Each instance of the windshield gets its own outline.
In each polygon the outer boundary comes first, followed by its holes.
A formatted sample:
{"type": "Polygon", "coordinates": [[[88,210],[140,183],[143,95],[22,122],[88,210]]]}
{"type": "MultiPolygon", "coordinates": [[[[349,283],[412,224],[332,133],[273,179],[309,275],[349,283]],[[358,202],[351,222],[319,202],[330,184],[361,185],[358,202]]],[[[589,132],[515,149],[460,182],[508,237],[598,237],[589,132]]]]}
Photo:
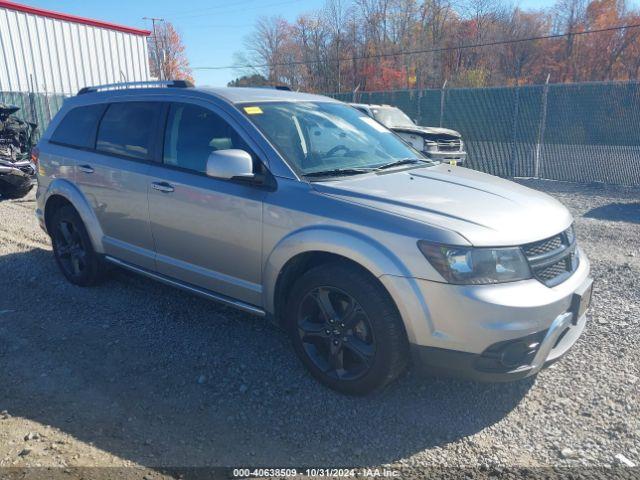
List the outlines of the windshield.
{"type": "Polygon", "coordinates": [[[379,107],[371,109],[376,120],[388,127],[397,127],[408,126],[412,127],[416,125],[402,110],[392,107],[379,107]]]}
{"type": "Polygon", "coordinates": [[[373,119],[351,107],[340,103],[316,102],[276,102],[241,105],[241,109],[247,116],[264,134],[296,172],[302,175],[316,174],[320,172],[337,171],[348,173],[361,173],[402,160],[413,159],[428,161],[417,151],[413,149],[373,119]]]}

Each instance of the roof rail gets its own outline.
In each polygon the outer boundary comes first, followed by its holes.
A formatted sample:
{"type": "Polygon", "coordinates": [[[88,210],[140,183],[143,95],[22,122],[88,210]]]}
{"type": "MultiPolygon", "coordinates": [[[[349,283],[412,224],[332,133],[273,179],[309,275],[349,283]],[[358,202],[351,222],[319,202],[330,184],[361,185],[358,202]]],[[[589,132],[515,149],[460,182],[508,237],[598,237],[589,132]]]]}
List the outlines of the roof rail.
{"type": "Polygon", "coordinates": [[[114,90],[120,90],[142,88],[155,88],[159,87],[174,88],[190,88],[195,86],[190,81],[184,80],[172,80],[168,81],[148,81],[126,82],[84,87],[78,91],[77,95],[114,90]]]}
{"type": "Polygon", "coordinates": [[[289,86],[285,85],[261,85],[263,86],[248,87],[250,88],[271,89],[286,91],[292,91],[292,90],[289,86]]]}

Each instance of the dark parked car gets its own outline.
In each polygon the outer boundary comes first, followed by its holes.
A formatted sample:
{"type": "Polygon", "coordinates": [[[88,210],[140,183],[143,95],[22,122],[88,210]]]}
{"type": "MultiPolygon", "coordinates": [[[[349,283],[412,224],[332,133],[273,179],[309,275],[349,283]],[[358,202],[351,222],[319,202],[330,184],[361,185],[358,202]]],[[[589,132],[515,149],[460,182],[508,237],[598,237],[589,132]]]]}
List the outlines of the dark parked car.
{"type": "Polygon", "coordinates": [[[37,127],[35,124],[26,122],[18,118],[15,113],[19,111],[20,107],[0,103],[0,198],[20,198],[26,195],[32,188],[35,182],[35,167],[31,160],[31,149],[33,145],[34,135],[37,127]]]}
{"type": "Polygon", "coordinates": [[[425,154],[429,159],[441,162],[460,164],[464,163],[467,155],[461,134],[454,130],[438,127],[427,127],[418,125],[401,110],[396,107],[388,105],[358,104],[351,104],[352,106],[366,114],[396,133],[411,146],[425,154]]]}

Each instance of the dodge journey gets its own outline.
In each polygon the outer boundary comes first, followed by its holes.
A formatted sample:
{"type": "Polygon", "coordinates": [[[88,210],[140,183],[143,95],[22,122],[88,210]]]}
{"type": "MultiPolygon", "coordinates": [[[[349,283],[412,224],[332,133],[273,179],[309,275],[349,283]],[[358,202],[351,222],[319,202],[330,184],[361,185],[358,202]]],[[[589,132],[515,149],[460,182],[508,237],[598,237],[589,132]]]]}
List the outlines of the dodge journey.
{"type": "Polygon", "coordinates": [[[97,284],[111,264],[273,321],[290,335],[293,348],[308,371],[325,385],[345,393],[360,394],[375,390],[397,378],[409,364],[429,372],[489,381],[503,381],[531,376],[566,353],[584,330],[591,293],[590,265],[576,241],[572,217],[565,207],[547,195],[506,180],[468,169],[434,162],[378,122],[353,107],[327,97],[266,88],[196,88],[184,81],[90,86],[65,102],[32,154],[38,170],[37,218],[51,238],[56,262],[67,280],[82,287],[97,284]]]}

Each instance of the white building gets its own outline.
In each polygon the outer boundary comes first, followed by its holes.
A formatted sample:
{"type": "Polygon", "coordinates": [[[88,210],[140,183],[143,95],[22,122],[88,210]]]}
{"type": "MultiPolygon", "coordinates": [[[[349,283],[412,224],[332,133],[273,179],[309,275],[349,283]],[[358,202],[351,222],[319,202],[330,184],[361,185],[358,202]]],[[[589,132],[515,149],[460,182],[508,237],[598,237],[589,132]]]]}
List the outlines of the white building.
{"type": "Polygon", "coordinates": [[[85,86],[126,81],[141,81],[150,80],[149,62],[147,52],[148,31],[36,8],[8,1],[0,0],[0,92],[41,92],[63,94],[75,94],[81,88],[85,86]]]}

